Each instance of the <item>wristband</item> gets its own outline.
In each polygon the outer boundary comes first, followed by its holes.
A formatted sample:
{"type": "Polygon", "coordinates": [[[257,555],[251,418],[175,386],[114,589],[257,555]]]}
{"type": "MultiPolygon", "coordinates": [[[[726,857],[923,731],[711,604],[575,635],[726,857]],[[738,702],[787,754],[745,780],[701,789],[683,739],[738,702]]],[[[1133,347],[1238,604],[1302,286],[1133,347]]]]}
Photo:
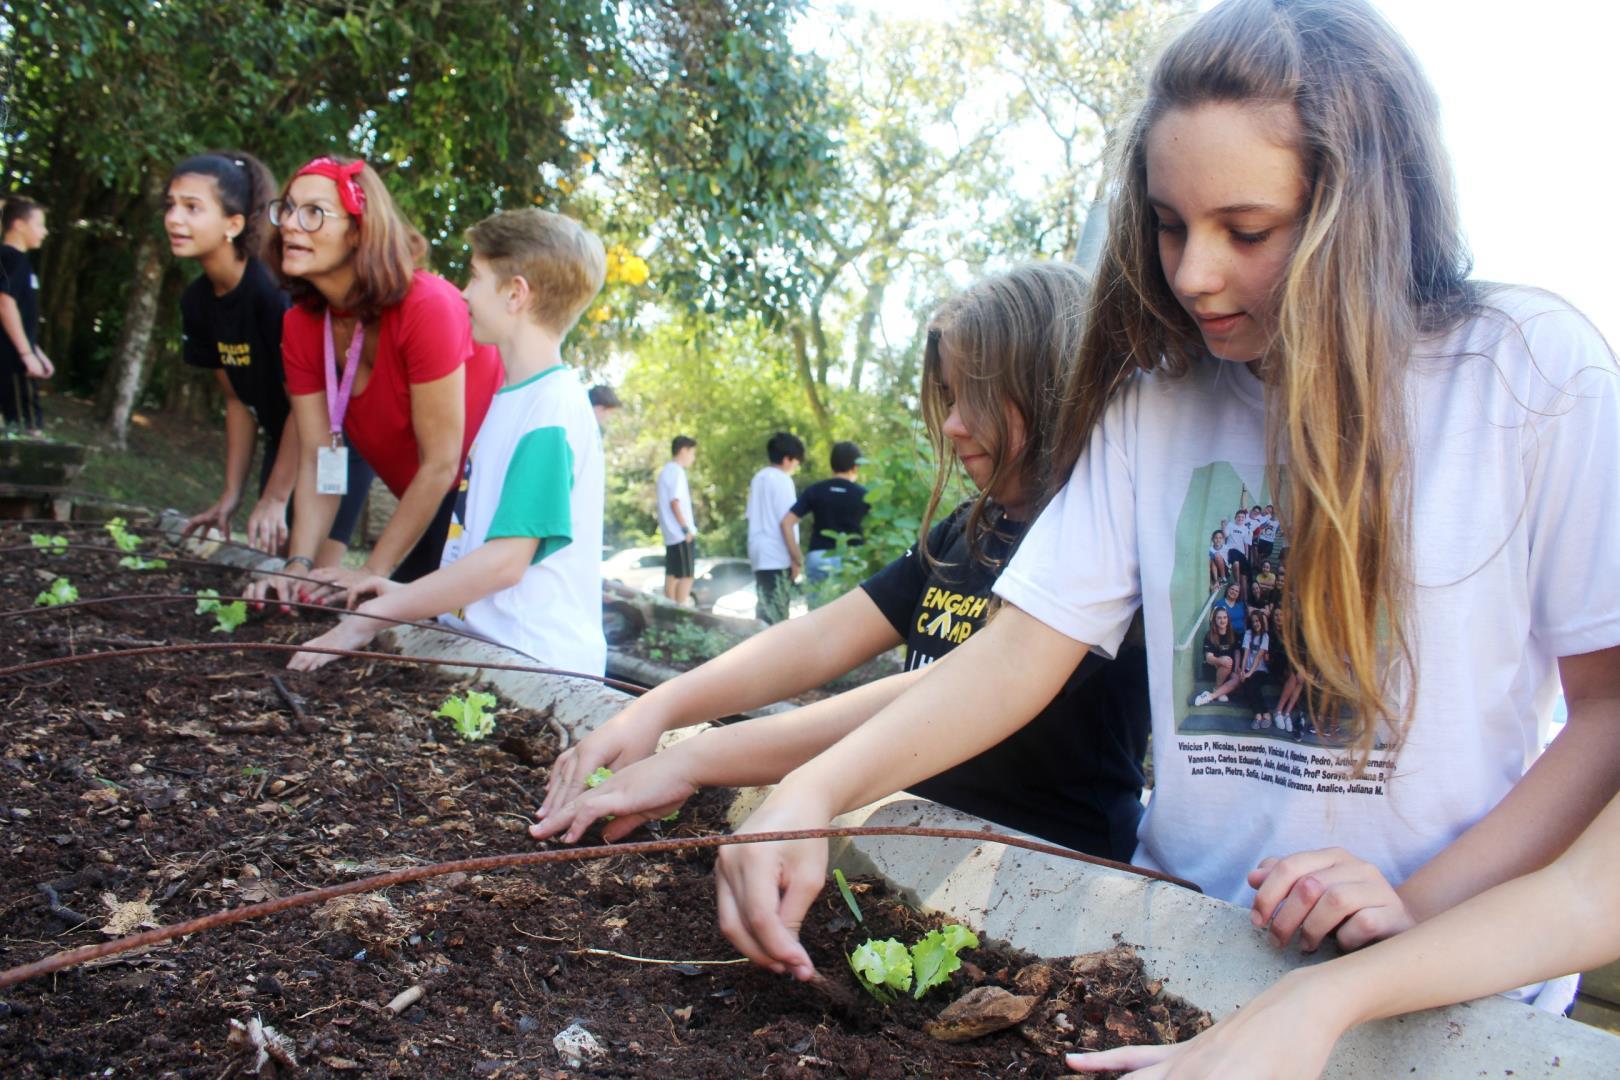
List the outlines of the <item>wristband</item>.
{"type": "Polygon", "coordinates": [[[293,555],[284,560],[283,568],[284,570],[290,567],[295,563],[301,563],[306,569],[310,570],[314,569],[313,561],[310,557],[302,555],[293,555]]]}

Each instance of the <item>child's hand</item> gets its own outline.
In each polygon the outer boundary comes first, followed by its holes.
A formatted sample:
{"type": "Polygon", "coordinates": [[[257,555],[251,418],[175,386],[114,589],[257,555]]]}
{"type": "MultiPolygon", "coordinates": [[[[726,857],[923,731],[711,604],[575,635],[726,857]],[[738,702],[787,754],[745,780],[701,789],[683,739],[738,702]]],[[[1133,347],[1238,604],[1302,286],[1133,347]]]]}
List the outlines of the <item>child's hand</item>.
{"type": "MultiPolygon", "coordinates": [[[[331,649],[357,650],[369,643],[385,624],[357,614],[344,616],[335,627],[308,642],[309,646],[331,649]]],[[[294,655],[287,665],[290,670],[313,671],[339,658],[331,654],[300,651],[294,655]]]]}
{"type": "MultiPolygon", "coordinates": [[[[826,839],[737,845],[720,848],[716,861],[716,898],[720,929],[742,955],[778,973],[789,972],[798,980],[809,980],[815,973],[814,965],[798,939],[798,931],[812,902],[824,885],[829,855],[826,839]]],[[[773,832],[826,826],[832,815],[809,801],[800,805],[785,786],[780,786],[750,817],[738,833],[773,832]]]]}
{"type": "Polygon", "coordinates": [[[347,605],[351,610],[357,607],[367,598],[378,596],[403,588],[404,584],[379,575],[372,574],[355,581],[347,587],[347,605]]]}
{"type": "Polygon", "coordinates": [[[288,530],[286,522],[286,501],[263,494],[250,512],[247,525],[247,537],[249,545],[258,550],[271,554],[279,554],[288,542],[288,530]]]}
{"type": "Polygon", "coordinates": [[[595,820],[611,818],[601,831],[605,842],[617,841],[647,821],[669,816],[699,789],[699,785],[691,779],[685,766],[690,755],[681,752],[681,747],[674,748],[624,767],[593,789],[589,789],[552,813],[543,808],[536,812],[537,822],[529,827],[530,836],[540,841],[561,834],[564,843],[576,843],[595,820]]]}
{"type": "Polygon", "coordinates": [[[587,779],[600,767],[606,767],[616,772],[653,754],[665,728],[651,708],[638,702],[615,716],[558,757],[551,768],[547,784],[547,795],[536,816],[543,822],[585,792],[587,779]]]}
{"type": "Polygon", "coordinates": [[[1301,973],[1294,973],[1193,1039],[1172,1045],[1122,1047],[1102,1052],[1067,1054],[1067,1066],[1078,1073],[1126,1070],[1126,1080],[1314,1080],[1322,1071],[1337,1039],[1349,1025],[1330,1000],[1321,1002],[1301,973]]]}
{"type": "Polygon", "coordinates": [[[311,570],[308,576],[313,580],[306,585],[306,593],[302,598],[305,602],[335,605],[341,601],[358,586],[371,582],[378,576],[368,570],[338,566],[327,566],[311,570]]]}
{"type": "Polygon", "coordinates": [[[1331,848],[1294,854],[1282,859],[1266,858],[1248,876],[1248,883],[1257,890],[1250,919],[1256,927],[1270,926],[1270,936],[1277,947],[1284,947],[1298,932],[1302,951],[1312,952],[1330,935],[1334,935],[1341,949],[1352,950],[1411,928],[1416,922],[1397,892],[1375,866],[1340,848],[1331,848]]]}

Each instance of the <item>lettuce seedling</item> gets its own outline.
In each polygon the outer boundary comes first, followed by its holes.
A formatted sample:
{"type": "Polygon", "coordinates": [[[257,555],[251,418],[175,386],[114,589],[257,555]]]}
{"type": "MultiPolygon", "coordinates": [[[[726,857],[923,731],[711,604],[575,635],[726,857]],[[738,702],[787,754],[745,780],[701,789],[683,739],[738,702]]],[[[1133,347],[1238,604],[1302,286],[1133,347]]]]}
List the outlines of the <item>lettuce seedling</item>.
{"type": "MultiPolygon", "coordinates": [[[[605,766],[598,766],[585,780],[586,789],[594,789],[598,787],[613,775],[613,770],[605,766]]],[[[679,809],[659,819],[662,822],[675,822],[679,816],[679,809]]],[[[610,815],[603,819],[610,822],[614,818],[610,815]]]]}
{"type": "Polygon", "coordinates": [[[127,521],[122,517],[114,517],[105,523],[105,528],[118,550],[127,553],[131,553],[138,549],[141,543],[140,538],[127,530],[127,521]]]}
{"type": "Polygon", "coordinates": [[[880,941],[871,939],[856,948],[849,958],[849,963],[860,985],[885,1005],[894,1003],[897,995],[911,989],[914,966],[910,953],[900,941],[891,938],[880,941]]]}
{"type": "Polygon", "coordinates": [[[464,697],[452,696],[442,704],[436,715],[449,718],[457,735],[467,741],[478,741],[490,735],[495,729],[494,716],[486,714],[485,710],[495,705],[498,699],[495,695],[478,691],[471,691],[464,697]]]}
{"type": "Polygon", "coordinates": [[[135,570],[154,570],[166,568],[167,564],[166,560],[159,558],[148,559],[138,555],[126,555],[119,560],[119,566],[135,570]]]}
{"type": "Polygon", "coordinates": [[[64,554],[70,544],[66,537],[58,535],[30,534],[30,541],[35,548],[54,555],[64,554]]]}
{"type": "Polygon", "coordinates": [[[48,588],[37,595],[36,600],[36,606],[57,606],[77,602],[79,598],[79,592],[66,577],[57,577],[48,588]]]}
{"type": "Polygon", "coordinates": [[[912,996],[919,999],[930,989],[948,981],[950,975],[961,968],[961,961],[958,954],[962,948],[978,948],[979,940],[973,932],[962,926],[952,924],[926,934],[910,951],[915,983],[912,996]]]}
{"type": "Polygon", "coordinates": [[[213,589],[204,589],[197,592],[196,614],[203,615],[210,614],[214,615],[216,622],[213,632],[232,633],[246,621],[248,615],[246,601],[238,600],[226,603],[220,601],[218,591],[213,589]]]}

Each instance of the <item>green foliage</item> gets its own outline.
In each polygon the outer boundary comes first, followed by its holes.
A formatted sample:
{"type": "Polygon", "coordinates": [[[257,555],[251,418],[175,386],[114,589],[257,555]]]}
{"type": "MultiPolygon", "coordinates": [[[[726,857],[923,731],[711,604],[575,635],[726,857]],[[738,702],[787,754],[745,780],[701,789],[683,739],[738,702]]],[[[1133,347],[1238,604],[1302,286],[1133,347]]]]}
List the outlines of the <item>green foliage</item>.
{"type": "Polygon", "coordinates": [[[128,531],[128,522],[122,517],[114,517],[105,523],[104,527],[118,550],[128,553],[136,551],[141,546],[141,539],[136,535],[128,531]]]}
{"type": "Polygon", "coordinates": [[[65,536],[37,534],[30,534],[30,541],[33,547],[53,555],[65,554],[70,542],[65,536]]]}
{"type": "Polygon", "coordinates": [[[841,895],[849,909],[858,923],[864,923],[864,917],[860,907],[841,869],[835,869],[833,873],[836,885],[841,895]]]}
{"type": "Polygon", "coordinates": [[[860,985],[881,1002],[892,1005],[898,994],[906,992],[912,985],[912,957],[904,944],[892,938],[879,941],[870,939],[855,949],[849,956],[849,963],[860,985]]]}
{"type": "Polygon", "coordinates": [[[611,778],[613,771],[605,766],[599,766],[586,778],[585,785],[587,789],[594,789],[611,778]]]}
{"type": "Polygon", "coordinates": [[[959,925],[952,924],[928,933],[910,950],[915,980],[913,996],[919,999],[930,989],[948,981],[950,975],[961,968],[961,961],[958,954],[964,948],[978,948],[979,940],[973,932],[959,925]]]}
{"type": "Polygon", "coordinates": [[[641,639],[645,651],[651,659],[686,664],[705,661],[723,653],[735,643],[735,639],[721,631],[702,626],[694,622],[682,621],[670,626],[650,626],[641,639]]]}
{"type": "MultiPolygon", "coordinates": [[[[849,956],[850,965],[862,987],[883,1003],[891,1005],[897,994],[910,990],[914,998],[920,999],[928,990],[947,982],[951,974],[961,968],[959,953],[963,948],[977,948],[980,942],[975,934],[961,925],[951,924],[928,933],[909,949],[895,939],[876,940],[868,939],[849,956]]],[[[841,876],[837,875],[838,884],[859,920],[860,914],[841,876]]]]}
{"type": "Polygon", "coordinates": [[[491,734],[495,728],[495,718],[484,711],[496,705],[497,697],[489,692],[471,691],[464,696],[452,696],[443,703],[435,715],[451,719],[454,732],[462,739],[468,741],[479,741],[491,734]]]}
{"type": "Polygon", "coordinates": [[[213,589],[204,589],[197,592],[196,614],[203,615],[210,614],[214,615],[216,624],[212,632],[232,633],[246,621],[248,615],[246,601],[240,600],[224,603],[218,599],[219,593],[213,589]]]}
{"type": "Polygon", "coordinates": [[[138,555],[130,555],[121,557],[118,564],[122,567],[139,571],[164,569],[168,565],[165,559],[153,558],[149,559],[138,555]]]}
{"type": "Polygon", "coordinates": [[[45,606],[52,607],[77,602],[79,598],[79,592],[66,577],[56,577],[49,587],[36,596],[36,606],[45,606]]]}

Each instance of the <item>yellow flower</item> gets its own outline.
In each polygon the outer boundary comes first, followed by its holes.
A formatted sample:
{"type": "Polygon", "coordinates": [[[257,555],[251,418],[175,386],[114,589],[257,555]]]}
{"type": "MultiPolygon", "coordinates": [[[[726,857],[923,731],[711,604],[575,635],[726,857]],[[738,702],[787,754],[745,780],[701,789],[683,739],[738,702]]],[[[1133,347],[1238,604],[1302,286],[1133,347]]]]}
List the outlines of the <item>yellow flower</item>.
{"type": "Polygon", "coordinates": [[[601,304],[592,308],[588,313],[589,320],[596,323],[601,323],[606,321],[612,317],[612,310],[607,304],[601,304]]]}
{"type": "Polygon", "coordinates": [[[575,185],[565,176],[557,178],[556,185],[557,189],[565,195],[569,194],[573,190],[575,185]]]}
{"type": "Polygon", "coordinates": [[[593,163],[595,159],[593,155],[587,151],[581,151],[578,158],[580,165],[587,166],[593,163]]]}
{"type": "Polygon", "coordinates": [[[621,273],[622,279],[632,285],[640,286],[648,280],[649,270],[645,261],[638,256],[631,255],[625,262],[621,273]]]}

